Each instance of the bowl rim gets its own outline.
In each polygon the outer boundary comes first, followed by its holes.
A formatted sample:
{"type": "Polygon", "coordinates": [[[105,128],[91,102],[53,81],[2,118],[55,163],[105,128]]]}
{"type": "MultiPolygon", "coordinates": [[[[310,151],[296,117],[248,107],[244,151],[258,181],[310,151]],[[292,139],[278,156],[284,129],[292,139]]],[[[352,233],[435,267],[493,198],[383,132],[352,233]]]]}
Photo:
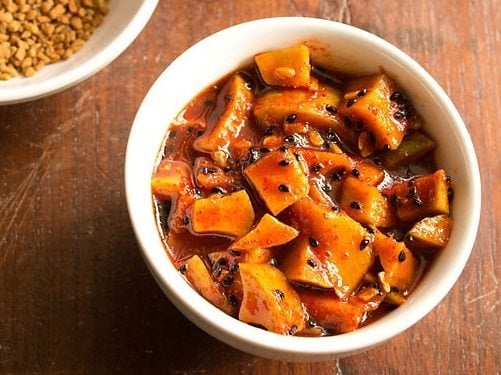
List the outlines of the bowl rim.
{"type": "Polygon", "coordinates": [[[244,351],[270,358],[290,358],[290,360],[313,361],[340,357],[364,350],[381,343],[400,333],[413,325],[428,313],[446,296],[457,280],[471,253],[478,228],[480,213],[481,192],[479,168],[473,144],[461,116],[447,94],[429,73],[414,60],[398,48],[381,38],[364,30],[352,26],[329,20],[306,17],[274,17],[255,20],[229,27],[207,37],[189,48],[179,56],[162,72],[145,97],[138,111],[132,127],[127,147],[125,169],[126,199],[133,228],[140,245],[141,252],[148,266],[159,285],[172,302],[191,320],[202,329],[224,342],[244,351]],[[461,244],[462,252],[454,268],[447,273],[436,292],[432,293],[427,303],[411,306],[413,314],[408,320],[401,319],[394,323],[392,330],[383,331],[379,328],[386,317],[350,333],[335,336],[310,338],[306,337],[284,336],[258,329],[234,319],[216,308],[197,293],[178,275],[170,274],[173,267],[169,260],[170,267],[156,262],[142,233],[140,220],[141,212],[137,212],[133,188],[135,184],[133,158],[137,146],[134,142],[143,114],[150,109],[152,97],[160,92],[161,80],[179,65],[184,63],[197,51],[224,38],[235,31],[251,31],[254,27],[272,24],[276,28],[290,23],[305,26],[313,26],[329,28],[330,32],[345,33],[374,45],[411,70],[417,77],[432,93],[438,105],[446,111],[459,135],[468,170],[471,187],[472,208],[470,226],[464,229],[467,233],[467,241],[461,244]],[[191,292],[182,287],[179,280],[198,296],[197,306],[204,309],[198,311],[182,294],[191,292]]]}
{"type": "MultiPolygon", "coordinates": [[[[0,90],[0,105],[8,105],[31,101],[60,92],[77,84],[88,78],[98,72],[113,61],[128,48],[144,28],[151,17],[157,5],[159,0],[143,0],[129,23],[102,49],[93,55],[81,64],[70,69],[62,73],[51,77],[46,80],[37,82],[36,84],[28,84],[9,88],[4,90],[0,90]]],[[[21,77],[23,79],[29,80],[29,78],[21,77]]],[[[55,63],[64,63],[64,61],[55,63]]]]}

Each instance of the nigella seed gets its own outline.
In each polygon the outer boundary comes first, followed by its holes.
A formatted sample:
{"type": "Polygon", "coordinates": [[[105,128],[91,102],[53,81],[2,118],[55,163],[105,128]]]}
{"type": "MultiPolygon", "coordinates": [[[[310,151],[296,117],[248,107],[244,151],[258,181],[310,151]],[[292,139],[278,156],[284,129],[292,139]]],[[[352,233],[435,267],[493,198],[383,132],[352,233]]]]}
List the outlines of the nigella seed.
{"type": "Polygon", "coordinates": [[[233,273],[237,271],[239,268],[239,264],[236,262],[232,263],[232,264],[229,269],[229,272],[233,273]]]}
{"type": "Polygon", "coordinates": [[[369,226],[365,226],[365,227],[369,234],[373,234],[375,233],[373,228],[369,226]]]}
{"type": "Polygon", "coordinates": [[[271,150],[269,148],[263,147],[258,150],[262,153],[269,153],[271,150]]]}
{"type": "Polygon", "coordinates": [[[358,169],[354,168],[351,173],[353,173],[351,174],[355,177],[359,177],[360,175],[360,173],[358,169]]]}
{"type": "Polygon", "coordinates": [[[275,128],[273,127],[268,127],[265,131],[265,133],[263,134],[267,135],[271,135],[275,133],[275,128]]]}
{"type": "Polygon", "coordinates": [[[406,117],[406,113],[401,111],[397,112],[392,116],[397,120],[400,120],[406,117]]]}
{"type": "Polygon", "coordinates": [[[454,192],[452,188],[449,188],[448,191],[448,199],[451,200],[454,198],[454,192]]]}
{"type": "Polygon", "coordinates": [[[384,152],[385,151],[389,151],[391,148],[389,144],[385,144],[383,147],[384,152]]]}
{"type": "Polygon", "coordinates": [[[285,118],[285,122],[289,124],[294,123],[296,121],[297,117],[297,115],[295,114],[291,114],[289,115],[285,118]]]}
{"type": "Polygon", "coordinates": [[[288,159],[284,159],[280,161],[279,164],[281,166],[287,166],[291,163],[290,162],[288,159]]]}
{"type": "Polygon", "coordinates": [[[318,163],[314,165],[313,165],[311,169],[314,172],[318,172],[324,167],[323,164],[319,163],[318,163]]]}
{"type": "Polygon", "coordinates": [[[231,306],[236,307],[238,303],[237,297],[233,294],[231,294],[228,296],[228,300],[231,306]]]}
{"type": "Polygon", "coordinates": [[[184,218],[183,216],[183,225],[186,226],[190,223],[190,221],[189,217],[185,216],[184,218]]]}
{"type": "Polygon", "coordinates": [[[287,152],[288,148],[287,146],[283,145],[279,148],[280,152],[287,152]]]}
{"type": "Polygon", "coordinates": [[[223,286],[227,286],[231,285],[234,281],[234,277],[231,275],[229,275],[225,277],[222,281],[223,286]]]}
{"type": "Polygon", "coordinates": [[[339,143],[340,141],[340,140],[336,133],[332,128],[328,128],[326,132],[325,133],[325,139],[328,141],[339,143]]]}
{"type": "Polygon", "coordinates": [[[297,331],[298,327],[296,325],[292,325],[288,332],[289,335],[294,335],[297,331]]]}
{"type": "Polygon", "coordinates": [[[274,288],[273,293],[275,297],[278,301],[282,301],[285,297],[284,293],[280,290],[279,289],[275,289],[274,288]]]}
{"type": "Polygon", "coordinates": [[[176,130],[172,130],[171,132],[170,130],[168,137],[169,139],[174,138],[176,137],[177,133],[177,131],[176,130]]]}
{"type": "Polygon", "coordinates": [[[357,95],[358,97],[362,97],[366,95],[367,91],[367,89],[363,88],[365,89],[363,89],[359,91],[358,91],[357,95]]]}
{"type": "Polygon", "coordinates": [[[398,256],[398,261],[400,262],[404,262],[406,259],[406,252],[405,254],[404,250],[401,250],[398,256]]]}
{"type": "Polygon", "coordinates": [[[317,263],[312,259],[310,257],[307,261],[307,263],[310,267],[315,268],[317,267],[317,263]]]}
{"type": "Polygon", "coordinates": [[[284,138],[285,142],[290,143],[296,144],[297,142],[297,141],[296,137],[292,135],[289,135],[284,138]]]}
{"type": "Polygon", "coordinates": [[[194,189],[194,191],[197,196],[200,196],[201,195],[201,191],[198,187],[194,189]]]}
{"type": "Polygon", "coordinates": [[[349,99],[346,104],[347,109],[348,108],[352,106],[356,103],[356,99],[352,98],[353,99],[349,99]]]}
{"type": "Polygon", "coordinates": [[[269,266],[270,265],[273,267],[277,267],[278,265],[278,260],[276,258],[272,258],[269,262],[269,266]]]}
{"type": "Polygon", "coordinates": [[[216,262],[214,269],[213,268],[213,273],[216,278],[220,276],[222,272],[222,270],[221,266],[217,263],[216,262]]]}
{"type": "Polygon", "coordinates": [[[416,198],[412,201],[415,207],[416,206],[417,208],[421,208],[425,205],[424,204],[420,198],[416,198]]]}
{"type": "Polygon", "coordinates": [[[212,167],[207,167],[203,166],[205,167],[201,167],[201,173],[205,175],[209,174],[213,174],[218,172],[218,170],[216,168],[212,167]]]}
{"type": "Polygon", "coordinates": [[[332,174],[332,179],[335,181],[340,181],[342,178],[346,173],[346,169],[343,167],[342,167],[332,174]]]}
{"type": "Polygon", "coordinates": [[[326,105],[325,109],[331,114],[334,115],[338,114],[337,113],[337,108],[331,105],[326,105]]]}
{"type": "Polygon", "coordinates": [[[394,101],[398,103],[403,103],[406,101],[406,97],[400,92],[396,91],[398,92],[394,92],[390,97],[390,100],[394,101]]]}
{"type": "Polygon", "coordinates": [[[211,193],[217,194],[221,194],[222,195],[227,193],[227,191],[220,187],[214,187],[211,189],[211,193]]]}
{"type": "Polygon", "coordinates": [[[184,274],[185,273],[187,269],[187,265],[186,264],[182,264],[178,269],[178,271],[182,274],[184,274]]]}
{"type": "Polygon", "coordinates": [[[445,181],[449,183],[452,181],[452,180],[451,176],[447,175],[445,177],[445,181]]]}
{"type": "Polygon", "coordinates": [[[232,101],[231,100],[231,96],[230,95],[226,95],[224,98],[226,102],[232,101]]]}
{"type": "Polygon", "coordinates": [[[309,241],[310,245],[313,247],[318,247],[319,245],[318,239],[317,241],[315,238],[311,237],[310,236],[309,241]]]}
{"type": "Polygon", "coordinates": [[[339,207],[337,205],[333,205],[331,208],[332,211],[338,212],[339,211],[339,207]]]}
{"type": "Polygon", "coordinates": [[[293,154],[296,160],[299,161],[300,161],[301,157],[299,153],[298,152],[294,152],[293,154]]]}
{"type": "Polygon", "coordinates": [[[350,204],[350,208],[358,210],[362,209],[361,208],[360,203],[356,201],[352,201],[350,204]]]}
{"type": "Polygon", "coordinates": [[[373,160],[374,164],[377,166],[382,166],[382,161],[379,157],[375,157],[373,160]]]}
{"type": "Polygon", "coordinates": [[[228,262],[227,258],[223,257],[222,257],[218,259],[217,264],[221,266],[224,266],[228,264],[228,262]]]}
{"type": "Polygon", "coordinates": [[[284,184],[280,184],[278,187],[279,191],[284,192],[289,192],[290,190],[288,186],[284,184]]]}
{"type": "Polygon", "coordinates": [[[368,239],[363,239],[360,243],[359,248],[361,251],[365,249],[367,247],[370,242],[368,239]]]}
{"type": "Polygon", "coordinates": [[[408,234],[407,236],[406,234],[406,238],[405,236],[407,242],[412,243],[416,242],[415,241],[414,237],[412,235],[408,234]]]}

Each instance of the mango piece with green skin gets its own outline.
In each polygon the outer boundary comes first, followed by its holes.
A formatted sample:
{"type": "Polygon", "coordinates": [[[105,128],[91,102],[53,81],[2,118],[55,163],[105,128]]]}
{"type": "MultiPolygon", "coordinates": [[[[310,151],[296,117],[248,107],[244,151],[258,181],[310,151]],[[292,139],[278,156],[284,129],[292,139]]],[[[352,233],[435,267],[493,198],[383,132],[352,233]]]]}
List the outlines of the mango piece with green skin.
{"type": "Polygon", "coordinates": [[[432,151],[436,148],[436,143],[421,131],[415,131],[406,135],[397,149],[384,152],[381,157],[386,167],[390,169],[395,169],[401,166],[408,165],[417,161],[432,151]]]}
{"type": "Polygon", "coordinates": [[[437,250],[446,246],[449,240],[452,224],[452,219],[447,215],[439,215],[431,217],[426,217],[414,224],[414,225],[408,232],[405,238],[406,245],[414,250],[437,250]]]}

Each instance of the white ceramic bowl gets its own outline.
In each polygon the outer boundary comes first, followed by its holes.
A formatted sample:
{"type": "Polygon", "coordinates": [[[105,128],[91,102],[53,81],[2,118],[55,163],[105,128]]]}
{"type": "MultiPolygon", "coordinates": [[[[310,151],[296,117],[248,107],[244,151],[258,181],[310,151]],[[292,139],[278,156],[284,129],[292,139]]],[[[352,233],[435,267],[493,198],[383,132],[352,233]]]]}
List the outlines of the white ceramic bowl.
{"type": "Polygon", "coordinates": [[[104,22],[96,30],[80,51],[67,60],[48,65],[31,77],[27,78],[20,75],[7,81],[0,81],[0,105],[12,104],[37,99],[61,91],[74,85],[96,73],[110,63],[128,47],[140,33],[150,18],[159,0],[111,0],[109,4],[109,12],[104,18],[104,22]]]}
{"type": "Polygon", "coordinates": [[[305,18],[274,18],[254,21],[228,28],[201,41],[182,54],[162,73],[145,98],[137,114],[129,138],[126,156],[125,176],[127,200],[132,223],[146,262],[161,288],[174,304],[190,319],[202,329],[224,342],[246,352],[265,357],[287,361],[316,361],[337,358],[360,352],[381,343],[408,328],[422,318],[443,299],[459,277],[471,252],[478,226],[480,210],[480,178],[475,152],[465,126],[458,112],[443,90],[431,76],[411,58],[389,43],[371,34],[356,28],[331,21],[305,18]],[[331,337],[311,338],[283,336],[247,325],[223,313],[204,299],[187,284],[171,263],[163,248],[156,226],[152,203],[150,180],[161,144],[169,124],[183,107],[200,91],[235,69],[249,64],[256,53],[294,45],[303,41],[310,41],[324,47],[324,54],[312,58],[344,71],[354,73],[378,72],[381,67],[398,81],[426,122],[425,130],[440,143],[436,153],[438,162],[452,177],[455,189],[453,209],[454,227],[449,243],[439,256],[406,303],[379,320],[354,332],[331,337]]]}

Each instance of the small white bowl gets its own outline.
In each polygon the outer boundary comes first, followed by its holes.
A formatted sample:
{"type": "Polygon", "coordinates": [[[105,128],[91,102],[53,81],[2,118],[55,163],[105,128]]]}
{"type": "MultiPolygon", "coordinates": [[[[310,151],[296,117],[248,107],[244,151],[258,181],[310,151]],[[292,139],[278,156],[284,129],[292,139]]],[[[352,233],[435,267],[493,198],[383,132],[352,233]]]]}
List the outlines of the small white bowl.
{"type": "Polygon", "coordinates": [[[59,92],[76,84],[96,73],[110,63],[117,57],[130,45],[143,29],[150,18],[159,0],[129,0],[125,1],[113,0],[109,2],[109,13],[105,16],[102,24],[95,31],[80,51],[67,60],[48,65],[31,77],[18,76],[6,81],[0,81],[0,105],[13,104],[33,100],[59,92]]]}
{"type": "Polygon", "coordinates": [[[366,350],[391,338],[419,321],[445,297],[458,278],[472,250],[479,222],[480,208],[480,179],[476,155],[466,128],[456,108],[436,81],[411,58],[389,43],[369,33],[353,27],[331,21],[307,18],[274,18],[254,21],[231,27],[206,38],[183,53],[161,74],[145,98],[137,114],[128,141],[125,170],[126,193],[130,217],[145,260],[156,280],[170,300],[192,321],[211,335],[232,346],[255,355],[287,361],[317,361],[338,358],[366,350]],[[322,47],[313,59],[345,72],[356,73],[377,72],[382,68],[399,83],[425,121],[425,129],[439,144],[436,154],[438,163],[451,175],[455,190],[453,209],[454,226],[449,244],[440,253],[407,302],[384,317],[354,332],[330,337],[310,338],[278,335],[243,323],[225,314],[210,304],[188,285],[171,263],[162,245],[157,229],[152,204],[150,180],[167,127],[185,105],[202,90],[230,72],[251,62],[255,54],[268,50],[291,46],[306,40],[322,47]]]}

